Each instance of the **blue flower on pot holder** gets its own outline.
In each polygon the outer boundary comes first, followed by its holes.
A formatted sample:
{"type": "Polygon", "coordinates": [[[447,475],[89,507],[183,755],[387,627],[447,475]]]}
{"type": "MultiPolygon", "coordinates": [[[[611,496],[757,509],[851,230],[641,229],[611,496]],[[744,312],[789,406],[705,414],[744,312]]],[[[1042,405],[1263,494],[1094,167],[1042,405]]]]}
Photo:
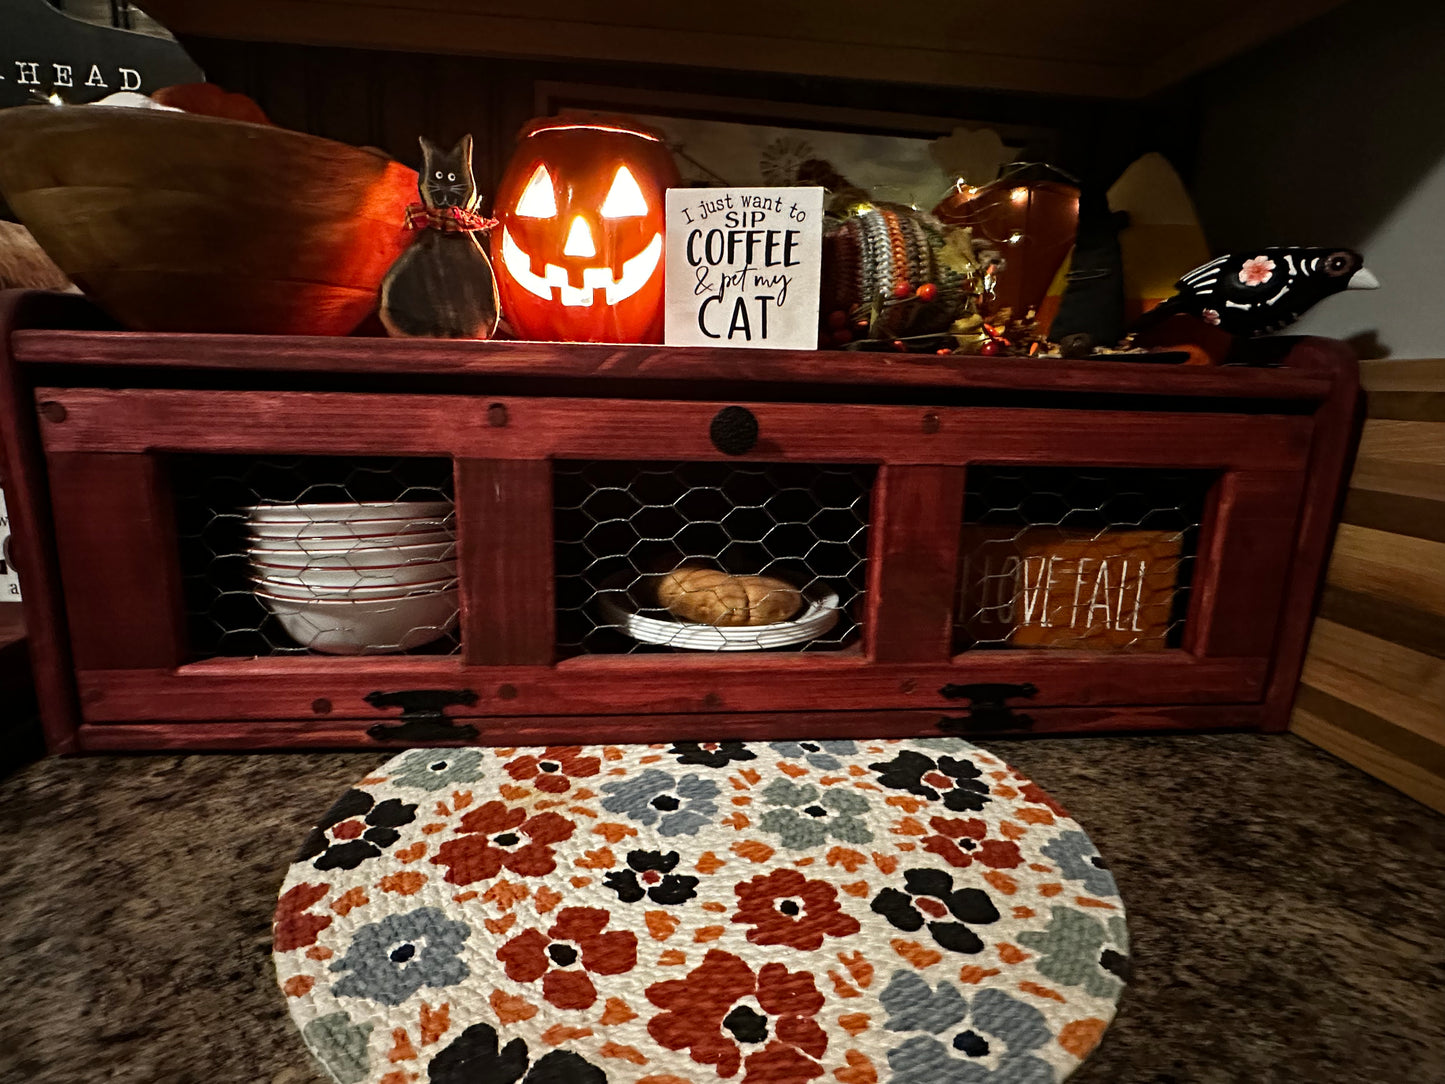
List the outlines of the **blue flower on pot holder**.
{"type": "Polygon", "coordinates": [[[897,971],[879,996],[888,1016],[884,1028],[898,1034],[918,1032],[887,1052],[892,1084],[1054,1084],[1054,1069],[1033,1054],[1051,1040],[1051,1031],[1041,1011],[997,989],[983,989],[967,1000],[945,980],[934,988],[914,972],[897,971]]]}
{"type": "Polygon", "coordinates": [[[370,1073],[369,1037],[374,1028],[372,1023],[354,1024],[345,1012],[339,1011],[310,1020],[302,1030],[303,1039],[314,1055],[339,1084],[360,1084],[370,1073]]]}
{"type": "Polygon", "coordinates": [[[466,923],[449,919],[435,907],[424,907],[401,914],[392,915],[357,930],[344,957],[331,964],[330,971],[345,973],[330,987],[333,995],[359,997],[391,1006],[399,1005],[423,987],[449,987],[467,979],[471,971],[458,954],[471,931],[466,923]]]}
{"type": "Polygon", "coordinates": [[[611,813],[625,815],[630,819],[646,826],[656,825],[661,836],[694,835],[718,813],[715,800],[721,791],[716,782],[691,773],[678,778],[653,767],[634,777],[603,784],[601,789],[606,796],[601,805],[611,813]]]}
{"type": "Polygon", "coordinates": [[[759,819],[759,826],[765,831],[777,833],[786,848],[801,850],[820,846],[829,838],[852,844],[863,844],[872,841],[873,834],[862,817],[869,809],[868,799],[855,791],[833,787],[822,790],[810,784],[797,784],[779,777],[761,792],[761,798],[772,807],[759,819]]]}
{"type": "Polygon", "coordinates": [[[394,784],[431,791],[449,789],[457,785],[475,782],[481,778],[482,751],[476,749],[417,749],[408,754],[388,780],[394,784]]]}
{"type": "Polygon", "coordinates": [[[1054,906],[1048,927],[1043,931],[1024,931],[1018,934],[1019,943],[1040,953],[1036,966],[1040,974],[1061,985],[1082,988],[1089,995],[1097,997],[1117,997],[1123,984],[1132,977],[1125,922],[1121,916],[1111,916],[1107,923],[1085,911],[1069,907],[1054,906]]]}
{"type": "Polygon", "coordinates": [[[1041,848],[1041,853],[1057,864],[1062,875],[1069,880],[1083,881],[1085,890],[1096,896],[1118,896],[1118,890],[1114,879],[1098,849],[1083,831],[1069,829],[1041,848]]]}
{"type": "Polygon", "coordinates": [[[789,759],[803,759],[812,767],[822,770],[836,770],[842,768],[842,762],[837,757],[853,755],[857,752],[856,744],[849,740],[828,740],[826,741],[775,741],[769,743],[769,748],[780,756],[789,759]]]}

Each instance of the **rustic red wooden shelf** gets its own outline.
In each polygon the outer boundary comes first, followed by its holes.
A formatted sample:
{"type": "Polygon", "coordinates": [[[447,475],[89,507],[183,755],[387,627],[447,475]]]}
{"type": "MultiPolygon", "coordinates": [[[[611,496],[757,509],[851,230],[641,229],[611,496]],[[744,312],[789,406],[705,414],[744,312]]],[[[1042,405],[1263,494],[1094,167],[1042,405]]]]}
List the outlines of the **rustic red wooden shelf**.
{"type": "MultiPolygon", "coordinates": [[[[435,741],[546,742],[1284,727],[1352,438],[1358,391],[1354,359],[1344,344],[1306,337],[1285,343],[1273,368],[1193,368],[1126,363],[616,346],[141,334],[114,330],[85,302],[55,294],[0,295],[0,423],[11,468],[7,486],[46,732],[53,751],[382,745],[418,739],[377,729],[397,712],[371,706],[368,694],[447,689],[471,702],[450,705],[435,741]],[[344,657],[306,653],[265,624],[227,616],[250,599],[223,580],[240,555],[213,522],[237,518],[236,486],[265,498],[257,480],[280,457],[330,470],[437,471],[456,506],[461,616],[456,639],[408,654],[344,657]],[[961,562],[977,543],[967,527],[997,513],[1018,528],[1172,523],[1180,567],[1152,650],[1088,650],[1050,629],[1028,646],[988,640],[961,610],[961,562]],[[807,648],[719,654],[643,648],[598,616],[605,572],[640,567],[638,553],[684,548],[688,531],[717,548],[757,546],[840,596],[840,622],[807,648]],[[743,407],[757,423],[757,442],[740,456],[719,450],[709,426],[723,407],[743,407]],[[1118,511],[1116,499],[1145,500],[1146,515],[1118,511]],[[706,514],[700,493],[732,504],[706,514]],[[623,500],[644,513],[596,512],[623,500]],[[743,521],[767,512],[766,537],[743,521]]],[[[1125,629],[1125,573],[1101,571],[1090,603],[1079,558],[1069,613],[1125,629]]]]}

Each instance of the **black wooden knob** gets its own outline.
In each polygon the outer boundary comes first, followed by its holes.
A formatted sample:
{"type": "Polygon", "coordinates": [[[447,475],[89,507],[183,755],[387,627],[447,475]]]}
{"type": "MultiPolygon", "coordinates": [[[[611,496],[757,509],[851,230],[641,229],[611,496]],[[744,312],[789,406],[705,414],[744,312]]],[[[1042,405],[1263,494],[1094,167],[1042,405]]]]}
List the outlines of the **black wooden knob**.
{"type": "Polygon", "coordinates": [[[756,444],[759,431],[757,419],[748,409],[738,406],[729,406],[721,409],[712,420],[709,432],[711,441],[718,450],[728,455],[742,455],[752,450],[756,444]]]}

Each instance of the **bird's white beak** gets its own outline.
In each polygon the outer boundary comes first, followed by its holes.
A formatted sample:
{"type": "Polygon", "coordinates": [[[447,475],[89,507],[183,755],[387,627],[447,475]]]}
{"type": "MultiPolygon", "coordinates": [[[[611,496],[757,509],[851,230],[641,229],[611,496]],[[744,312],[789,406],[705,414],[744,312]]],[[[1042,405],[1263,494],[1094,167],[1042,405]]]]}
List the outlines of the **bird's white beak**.
{"type": "Polygon", "coordinates": [[[1362,267],[1352,275],[1347,284],[1347,289],[1354,290],[1379,288],[1380,284],[1375,275],[1366,268],[1362,267]]]}

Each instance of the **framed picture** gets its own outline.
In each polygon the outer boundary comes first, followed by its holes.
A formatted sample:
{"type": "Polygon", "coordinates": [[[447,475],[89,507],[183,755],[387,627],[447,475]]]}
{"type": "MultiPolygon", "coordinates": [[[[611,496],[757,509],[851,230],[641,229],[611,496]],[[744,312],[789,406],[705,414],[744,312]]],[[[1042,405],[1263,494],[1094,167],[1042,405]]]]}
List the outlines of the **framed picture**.
{"type": "Polygon", "coordinates": [[[1047,158],[1057,136],[1048,128],[932,116],[561,82],[536,83],[535,115],[552,115],[564,110],[627,114],[663,133],[674,153],[685,185],[703,187],[748,187],[801,184],[860,189],[877,200],[932,207],[960,180],[979,185],[994,179],[999,167],[1027,153],[1047,158]]]}

